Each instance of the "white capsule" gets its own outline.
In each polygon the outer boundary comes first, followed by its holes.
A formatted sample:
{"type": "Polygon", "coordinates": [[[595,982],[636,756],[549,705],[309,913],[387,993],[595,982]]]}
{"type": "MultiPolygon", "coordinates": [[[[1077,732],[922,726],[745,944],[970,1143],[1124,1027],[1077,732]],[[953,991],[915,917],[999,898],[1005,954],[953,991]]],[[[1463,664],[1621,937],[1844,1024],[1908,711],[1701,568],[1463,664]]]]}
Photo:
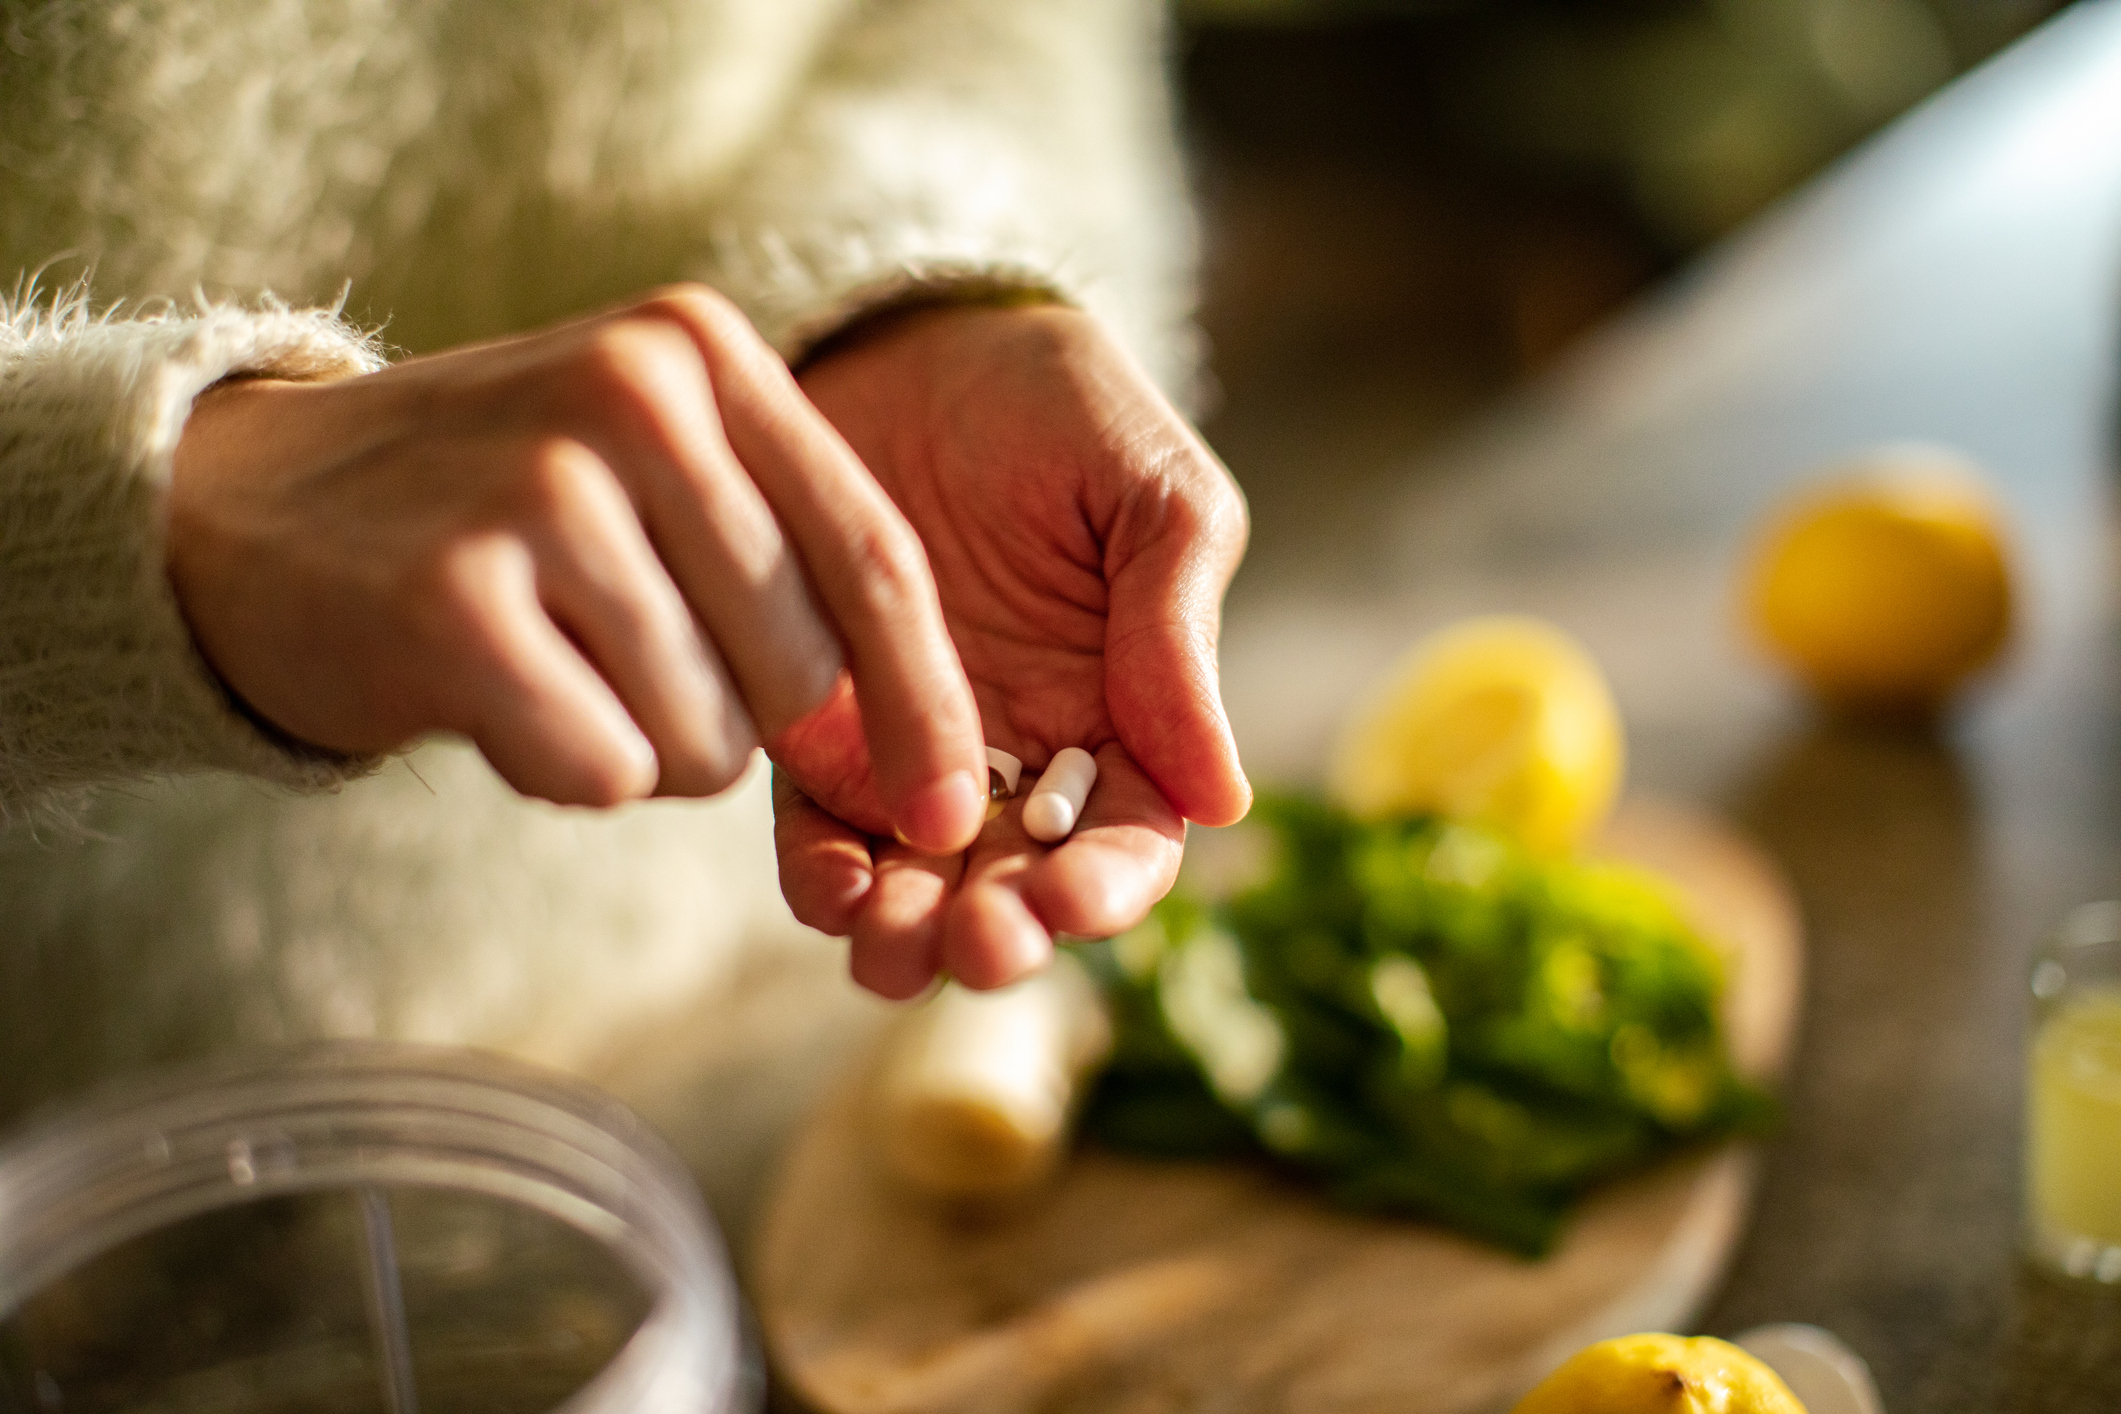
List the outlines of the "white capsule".
{"type": "Polygon", "coordinates": [[[1024,807],[1023,822],[1026,832],[1039,841],[1052,842],[1065,838],[1075,827],[1097,775],[1097,763],[1088,752],[1076,747],[1066,747],[1056,754],[1034,787],[1024,807]]]}

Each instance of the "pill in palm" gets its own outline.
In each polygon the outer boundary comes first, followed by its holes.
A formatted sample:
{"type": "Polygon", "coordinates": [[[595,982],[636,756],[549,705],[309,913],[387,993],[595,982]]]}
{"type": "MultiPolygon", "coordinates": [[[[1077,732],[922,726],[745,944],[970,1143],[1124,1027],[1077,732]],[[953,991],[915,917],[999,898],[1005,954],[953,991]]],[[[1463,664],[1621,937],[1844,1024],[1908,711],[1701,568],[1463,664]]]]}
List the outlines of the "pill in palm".
{"type": "Polygon", "coordinates": [[[1004,799],[1014,795],[1020,782],[1022,763],[1017,757],[989,745],[985,750],[989,769],[990,794],[1004,799]]]}
{"type": "Polygon", "coordinates": [[[1036,783],[1024,807],[1023,822],[1026,832],[1039,841],[1054,842],[1066,837],[1075,827],[1097,775],[1097,763],[1088,752],[1076,747],[1066,747],[1056,754],[1036,783]]]}
{"type": "Polygon", "coordinates": [[[993,820],[1003,811],[1005,801],[1015,794],[1021,777],[1022,763],[1017,757],[990,745],[986,750],[989,772],[989,801],[986,811],[986,819],[993,820]]]}

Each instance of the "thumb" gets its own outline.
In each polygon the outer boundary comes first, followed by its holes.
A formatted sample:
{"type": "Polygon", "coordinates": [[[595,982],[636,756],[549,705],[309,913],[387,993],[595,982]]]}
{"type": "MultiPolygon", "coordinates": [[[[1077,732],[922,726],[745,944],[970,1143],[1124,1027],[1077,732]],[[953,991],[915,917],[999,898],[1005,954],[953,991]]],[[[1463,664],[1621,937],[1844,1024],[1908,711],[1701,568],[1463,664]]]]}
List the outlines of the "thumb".
{"type": "Polygon", "coordinates": [[[766,753],[797,790],[824,811],[870,836],[890,837],[894,830],[878,788],[860,711],[849,675],[843,671],[826,700],[765,743],[766,753]]]}
{"type": "Polygon", "coordinates": [[[1112,544],[1132,547],[1111,570],[1106,649],[1106,699],[1115,729],[1128,753],[1185,818],[1209,826],[1230,825],[1245,816],[1252,798],[1221,697],[1217,653],[1222,597],[1242,555],[1246,535],[1244,506],[1223,470],[1202,452],[1203,472],[1136,501],[1112,544]]]}

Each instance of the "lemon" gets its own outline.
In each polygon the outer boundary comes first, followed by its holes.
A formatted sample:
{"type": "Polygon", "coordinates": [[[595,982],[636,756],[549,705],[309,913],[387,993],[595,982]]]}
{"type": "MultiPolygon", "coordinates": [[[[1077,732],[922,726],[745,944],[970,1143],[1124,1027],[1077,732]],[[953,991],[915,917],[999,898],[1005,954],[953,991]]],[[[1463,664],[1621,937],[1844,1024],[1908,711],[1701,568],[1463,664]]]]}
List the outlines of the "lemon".
{"type": "Polygon", "coordinates": [[[1805,1414],[1804,1407],[1771,1369],[1737,1346],[1712,1338],[1649,1333],[1612,1338],[1578,1351],[1520,1401],[1511,1414],[1805,1414]]]}
{"type": "Polygon", "coordinates": [[[1335,752],[1330,775],[1332,793],[1361,818],[1425,811],[1504,829],[1537,853],[1558,854],[1577,846],[1603,823],[1620,785],[1625,753],[1621,721],[1604,676],[1587,652],[1559,629],[1534,618],[1498,616],[1464,620],[1416,643],[1349,720],[1335,752]]]}
{"type": "Polygon", "coordinates": [[[1989,662],[2008,639],[2013,579],[1999,509],[1969,464],[1944,449],[1894,448],[1872,454],[1779,510],[1760,541],[1749,566],[1747,597],[1751,622],[1768,647],[1813,690],[1832,703],[1857,710],[1918,711],[1935,707],[1963,680],[1989,662]]]}

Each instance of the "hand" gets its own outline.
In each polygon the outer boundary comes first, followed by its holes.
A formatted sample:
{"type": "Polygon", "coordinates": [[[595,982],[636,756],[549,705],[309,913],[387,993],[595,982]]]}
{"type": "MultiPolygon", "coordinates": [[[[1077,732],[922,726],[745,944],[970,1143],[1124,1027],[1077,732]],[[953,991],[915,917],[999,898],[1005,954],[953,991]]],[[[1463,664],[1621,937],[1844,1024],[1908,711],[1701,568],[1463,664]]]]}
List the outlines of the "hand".
{"type": "Polygon", "coordinates": [[[961,850],[978,830],[986,798],[978,712],[947,632],[923,552],[903,517],[733,305],[690,287],[527,337],[455,350],[335,384],[235,382],[201,395],[177,450],[170,496],[169,576],[204,656],[249,707],[296,739],[341,752],[384,752],[434,728],[465,733],[517,790],[563,803],[604,805],[649,794],[709,795],[736,779],[758,739],[779,734],[837,690],[858,701],[878,821],[935,851],[961,850]]]}
{"type": "Polygon", "coordinates": [[[1135,365],[1089,316],[1064,308],[934,307],[894,318],[816,361],[800,379],[811,400],[844,435],[920,535],[936,578],[945,618],[978,702],[987,741],[1025,760],[1027,781],[1061,746],[1080,745],[1097,756],[1100,777],[1074,835],[1051,849],[1022,832],[1020,798],[963,853],[941,858],[889,842],[855,703],[840,697],[768,745],[777,763],[777,831],[783,889],[799,918],[829,932],[851,934],[855,978],[888,997],[913,995],[942,968],[972,987],[998,986],[1044,963],[1055,933],[1101,936],[1132,926],[1174,881],[1187,820],[1224,825],[1242,817],[1251,800],[1219,696],[1215,655],[1221,596],[1241,556],[1246,533],[1243,503],[1223,468],[1135,365]]]}

